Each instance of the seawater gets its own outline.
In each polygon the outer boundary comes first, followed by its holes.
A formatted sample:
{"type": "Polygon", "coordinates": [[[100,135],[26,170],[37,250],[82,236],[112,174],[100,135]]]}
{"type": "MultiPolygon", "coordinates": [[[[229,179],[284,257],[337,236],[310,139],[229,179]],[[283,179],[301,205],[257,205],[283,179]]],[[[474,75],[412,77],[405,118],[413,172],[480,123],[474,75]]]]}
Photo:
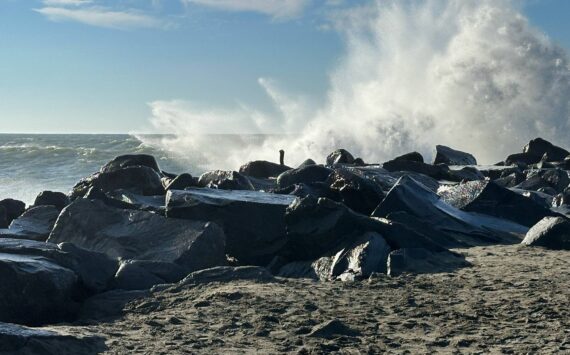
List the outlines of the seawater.
{"type": "Polygon", "coordinates": [[[136,137],[131,135],[40,135],[0,134],[0,199],[9,198],[19,199],[29,204],[33,202],[38,193],[44,190],[60,191],[68,193],[77,181],[96,172],[106,163],[118,155],[127,154],[150,154],[154,156],[163,170],[175,173],[188,172],[195,174],[201,173],[202,169],[192,162],[191,153],[181,157],[181,152],[174,153],[153,146],[142,141],[152,142],[165,136],[152,136],[136,137]]]}

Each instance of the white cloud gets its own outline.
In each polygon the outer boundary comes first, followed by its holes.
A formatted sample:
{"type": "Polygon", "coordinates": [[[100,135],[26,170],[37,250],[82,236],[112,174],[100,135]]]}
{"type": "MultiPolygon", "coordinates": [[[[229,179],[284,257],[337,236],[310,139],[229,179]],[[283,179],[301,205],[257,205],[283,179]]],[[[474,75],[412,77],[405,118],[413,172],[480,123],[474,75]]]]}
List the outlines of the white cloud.
{"type": "MultiPolygon", "coordinates": [[[[120,29],[147,28],[163,28],[168,26],[165,22],[157,18],[138,12],[130,10],[126,11],[115,11],[100,7],[93,7],[73,9],[61,7],[46,7],[33,10],[47,17],[49,20],[57,22],[68,21],[73,21],[95,26],[107,28],[120,29]]],[[[58,1],[73,1],[71,0],[55,0],[58,1]]]]}
{"type": "Polygon", "coordinates": [[[277,19],[285,19],[294,17],[300,15],[306,7],[310,0],[181,0],[187,4],[193,4],[205,6],[221,10],[241,12],[256,12],[271,16],[277,19]]]}

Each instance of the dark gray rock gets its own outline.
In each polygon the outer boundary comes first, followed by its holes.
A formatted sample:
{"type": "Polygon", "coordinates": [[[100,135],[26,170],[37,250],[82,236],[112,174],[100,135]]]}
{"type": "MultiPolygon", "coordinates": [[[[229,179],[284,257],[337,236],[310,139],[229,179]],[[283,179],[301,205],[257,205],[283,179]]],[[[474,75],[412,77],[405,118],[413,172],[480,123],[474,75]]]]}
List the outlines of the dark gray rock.
{"type": "Polygon", "coordinates": [[[97,173],[93,175],[83,179],[74,186],[72,192],[71,199],[85,196],[88,191],[92,188],[96,188],[106,193],[121,189],[125,189],[138,194],[145,195],[164,195],[165,191],[162,185],[161,179],[157,172],[151,168],[144,166],[132,166],[108,172],[97,173]]]}
{"type": "Polygon", "coordinates": [[[538,157],[542,158],[546,153],[547,159],[545,160],[549,162],[554,161],[563,161],[570,153],[566,150],[560,147],[556,146],[549,142],[541,138],[537,138],[530,141],[523,149],[523,153],[524,153],[538,157]]]}
{"type": "Polygon", "coordinates": [[[128,290],[138,290],[149,289],[155,285],[178,282],[188,275],[188,272],[181,266],[171,263],[141,260],[124,260],[121,264],[116,274],[113,288],[128,290]]]}
{"type": "Polygon", "coordinates": [[[79,337],[63,333],[52,329],[34,328],[30,328],[19,325],[4,323],[0,323],[0,354],[5,355],[57,355],[98,354],[106,350],[105,339],[100,337],[90,336],[83,336],[79,337]]]}
{"type": "Polygon", "coordinates": [[[485,175],[474,167],[466,166],[459,170],[450,170],[448,173],[449,177],[447,178],[452,181],[459,181],[457,182],[466,181],[472,181],[483,180],[485,179],[485,175]]]}
{"type": "Polygon", "coordinates": [[[393,276],[397,276],[406,273],[418,274],[425,273],[441,273],[452,272],[459,268],[471,266],[462,255],[448,251],[436,252],[431,251],[421,248],[406,248],[397,250],[391,252],[388,258],[388,275],[393,276]]]}
{"type": "Polygon", "coordinates": [[[282,165],[267,161],[252,161],[240,167],[239,172],[244,175],[253,177],[258,178],[263,178],[276,177],[288,170],[293,169],[285,165],[282,165]]]}
{"type": "Polygon", "coordinates": [[[167,190],[182,190],[188,187],[198,186],[193,176],[187,173],[184,173],[177,176],[168,183],[165,188],[167,190]]]}
{"type": "Polygon", "coordinates": [[[424,159],[422,155],[420,153],[416,152],[411,152],[397,157],[392,160],[399,161],[412,161],[422,163],[424,163],[424,159]]]}
{"type": "Polygon", "coordinates": [[[341,204],[328,199],[321,198],[317,199],[309,196],[293,203],[287,210],[285,217],[287,228],[288,242],[282,253],[285,258],[292,261],[302,260],[306,261],[315,260],[324,255],[331,255],[348,244],[356,242],[360,236],[367,232],[377,232],[385,239],[391,249],[397,249],[405,247],[424,247],[435,251],[445,250],[443,247],[431,241],[425,236],[398,223],[380,218],[371,218],[356,213],[341,204]]]}
{"type": "Polygon", "coordinates": [[[341,169],[337,169],[328,177],[325,183],[328,185],[330,190],[338,196],[338,202],[341,202],[358,213],[369,215],[384,198],[384,194],[380,186],[371,180],[357,175],[347,170],[341,169]]]}
{"type": "Polygon", "coordinates": [[[459,165],[477,165],[477,162],[474,156],[468,153],[456,150],[446,146],[441,145],[437,145],[435,158],[433,164],[459,165]]]}
{"type": "Polygon", "coordinates": [[[0,201],[0,206],[4,208],[5,212],[5,226],[7,227],[12,221],[20,216],[25,210],[25,203],[21,201],[12,199],[5,199],[0,201]]]}
{"type": "Polygon", "coordinates": [[[540,221],[529,230],[521,244],[532,246],[539,246],[557,250],[570,250],[570,220],[560,217],[546,217],[540,221]]]}
{"type": "Polygon", "coordinates": [[[8,220],[7,212],[5,208],[5,207],[0,205],[0,229],[8,228],[9,225],[8,220]]]}
{"type": "Polygon", "coordinates": [[[314,160],[309,158],[302,162],[297,168],[298,169],[308,166],[313,165],[317,165],[317,164],[314,160]]]}
{"type": "Polygon", "coordinates": [[[39,241],[46,241],[52,229],[59,214],[59,210],[54,206],[50,205],[34,207],[25,212],[11,223],[8,229],[0,230],[0,237],[19,239],[27,239],[39,241]]]}
{"type": "Polygon", "coordinates": [[[329,166],[334,166],[340,164],[353,164],[355,160],[355,159],[351,153],[344,149],[338,149],[330,153],[326,158],[326,165],[329,166]]]}
{"type": "Polygon", "coordinates": [[[36,206],[54,206],[60,211],[66,206],[70,203],[69,197],[65,194],[61,192],[43,191],[36,198],[33,205],[36,206]]]}
{"type": "Polygon", "coordinates": [[[240,280],[244,280],[262,282],[274,282],[275,280],[268,270],[262,267],[253,266],[231,267],[228,266],[224,267],[218,267],[197,271],[190,274],[181,281],[178,286],[193,285],[213,283],[226,283],[240,280]]]}
{"type": "Polygon", "coordinates": [[[104,198],[95,198],[101,200],[111,206],[124,209],[130,209],[154,212],[158,214],[164,215],[165,211],[165,195],[160,195],[146,196],[134,193],[127,190],[122,190],[122,189],[106,193],[104,198]]]}
{"type": "Polygon", "coordinates": [[[485,180],[464,183],[447,189],[439,193],[443,201],[463,211],[476,212],[510,220],[528,227],[532,226],[545,217],[555,215],[553,212],[532,200],[518,194],[491,181],[485,180]]]}
{"type": "Polygon", "coordinates": [[[445,166],[436,166],[419,162],[414,161],[398,160],[394,160],[386,162],[382,165],[384,169],[390,172],[413,172],[421,174],[426,175],[437,180],[446,180],[449,176],[448,171],[449,169],[445,166]]]}
{"type": "Polygon", "coordinates": [[[63,210],[48,240],[53,243],[70,242],[84,249],[103,253],[112,258],[151,260],[175,263],[191,271],[225,264],[225,239],[223,231],[217,226],[211,222],[190,221],[175,219],[169,219],[149,212],[130,210],[122,210],[110,207],[99,201],[95,200],[78,199],[63,210]]]}
{"type": "Polygon", "coordinates": [[[509,155],[506,159],[505,162],[506,165],[524,165],[526,166],[538,163],[541,161],[542,157],[543,156],[539,156],[527,153],[517,153],[509,155]]]}
{"type": "Polygon", "coordinates": [[[172,190],[167,193],[167,217],[197,220],[205,220],[212,221],[222,226],[226,235],[226,254],[236,258],[241,264],[260,265],[266,265],[283,246],[286,242],[286,237],[284,217],[286,207],[295,200],[295,196],[282,195],[253,191],[228,191],[209,189],[192,188],[182,191],[172,190]]]}
{"type": "Polygon", "coordinates": [[[73,271],[56,264],[51,260],[41,256],[0,253],[0,278],[2,282],[2,287],[0,291],[0,321],[30,325],[38,325],[69,320],[73,317],[77,305],[74,301],[74,297],[77,287],[77,276],[73,271]]]}
{"type": "MultiPolygon", "coordinates": [[[[453,207],[441,200],[440,197],[410,177],[403,176],[374,211],[372,216],[381,217],[394,218],[410,227],[418,230],[428,237],[435,243],[448,247],[457,247],[469,245],[477,245],[502,242],[514,242],[517,237],[508,232],[512,223],[501,223],[499,227],[495,221],[491,222],[487,219],[476,216],[453,207]],[[407,215],[404,220],[401,215],[394,217],[393,213],[403,212],[407,215]]],[[[514,231],[520,231],[520,228],[515,228],[514,231]]]]}
{"type": "Polygon", "coordinates": [[[109,320],[122,315],[125,307],[129,303],[140,299],[149,297],[151,294],[149,290],[120,290],[112,290],[92,296],[83,302],[78,313],[78,320],[91,322],[96,321],[109,320]]]}
{"type": "Polygon", "coordinates": [[[133,154],[129,155],[122,155],[115,158],[111,161],[102,167],[100,171],[103,173],[106,173],[120,170],[129,167],[140,166],[144,166],[150,168],[156,172],[160,174],[161,172],[159,168],[155,158],[152,156],[144,154],[133,154]]]}
{"type": "Polygon", "coordinates": [[[233,171],[228,171],[216,170],[214,171],[206,172],[199,177],[198,184],[200,187],[204,187],[213,189],[230,190],[254,190],[253,186],[247,177],[237,172],[233,171]]]}
{"type": "Polygon", "coordinates": [[[296,184],[305,183],[324,182],[333,171],[333,170],[323,166],[319,165],[309,165],[304,167],[296,169],[289,170],[279,175],[277,179],[277,186],[281,188],[285,188],[292,185],[296,184]]]}

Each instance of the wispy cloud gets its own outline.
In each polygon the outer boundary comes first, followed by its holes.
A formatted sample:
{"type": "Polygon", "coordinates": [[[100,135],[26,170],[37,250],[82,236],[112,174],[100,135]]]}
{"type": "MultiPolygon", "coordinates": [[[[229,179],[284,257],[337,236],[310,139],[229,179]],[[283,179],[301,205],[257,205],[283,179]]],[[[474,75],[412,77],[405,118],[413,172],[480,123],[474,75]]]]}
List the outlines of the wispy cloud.
{"type": "Polygon", "coordinates": [[[47,6],[80,6],[89,4],[93,2],[92,0],[43,0],[43,4],[47,6]]]}
{"type": "Polygon", "coordinates": [[[226,11],[243,12],[255,12],[271,16],[276,19],[289,19],[300,15],[304,11],[311,0],[181,0],[186,4],[192,4],[204,6],[226,11]]]}
{"type": "MultiPolygon", "coordinates": [[[[85,7],[73,8],[53,6],[49,6],[33,10],[45,16],[50,20],[56,22],[71,21],[83,23],[89,25],[107,28],[118,29],[151,28],[164,28],[169,26],[166,22],[158,18],[133,10],[117,11],[102,7],[85,7]]],[[[65,2],[68,5],[79,5],[78,1],[68,0],[48,0],[48,2],[53,1],[65,2]]]]}

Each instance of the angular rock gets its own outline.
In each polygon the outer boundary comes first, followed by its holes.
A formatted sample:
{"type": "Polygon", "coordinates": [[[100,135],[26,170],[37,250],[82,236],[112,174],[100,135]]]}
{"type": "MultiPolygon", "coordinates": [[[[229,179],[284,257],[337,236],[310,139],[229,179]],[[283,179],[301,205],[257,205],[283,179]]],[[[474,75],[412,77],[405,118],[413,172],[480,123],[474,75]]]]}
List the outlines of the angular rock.
{"type": "Polygon", "coordinates": [[[436,155],[433,164],[460,165],[477,165],[477,162],[474,156],[468,153],[456,150],[446,146],[440,145],[436,145],[436,155]]]}
{"type": "Polygon", "coordinates": [[[305,183],[324,182],[333,171],[326,167],[319,165],[309,165],[304,167],[295,169],[289,170],[279,175],[277,179],[277,186],[281,188],[285,188],[292,185],[296,184],[305,183]]]}
{"type": "Polygon", "coordinates": [[[412,161],[422,163],[424,163],[424,159],[422,155],[420,153],[416,152],[411,152],[397,157],[392,160],[399,161],[412,161]]]}
{"type": "Polygon", "coordinates": [[[459,170],[450,170],[448,173],[449,177],[448,179],[452,181],[459,181],[457,182],[466,181],[471,181],[484,180],[486,176],[474,167],[468,166],[463,168],[459,170]]]}
{"type": "Polygon", "coordinates": [[[560,250],[570,250],[570,220],[560,217],[546,217],[540,221],[529,230],[521,244],[532,246],[538,246],[545,247],[549,249],[560,250]]]}
{"type": "Polygon", "coordinates": [[[384,194],[380,186],[368,179],[359,176],[347,170],[341,169],[337,169],[328,177],[325,183],[339,198],[337,201],[341,202],[358,213],[369,215],[384,198],[384,194]]]}
{"type": "Polygon", "coordinates": [[[262,282],[271,282],[275,281],[274,277],[268,272],[268,270],[262,267],[252,266],[231,267],[226,266],[224,267],[218,267],[197,271],[190,274],[181,281],[178,286],[193,285],[204,284],[218,282],[225,283],[240,280],[244,280],[262,282]]]}
{"type": "Polygon", "coordinates": [[[215,222],[223,227],[226,237],[226,253],[231,256],[237,258],[240,263],[254,265],[265,265],[271,260],[275,253],[281,249],[286,242],[286,238],[284,216],[287,206],[295,200],[295,196],[282,195],[253,191],[227,191],[211,189],[192,188],[182,191],[172,190],[167,193],[167,217],[195,220],[206,220],[215,222]]]}
{"type": "Polygon", "coordinates": [[[321,198],[317,199],[309,196],[293,203],[288,209],[285,217],[287,228],[288,242],[282,253],[284,257],[292,261],[301,260],[315,260],[324,255],[330,255],[348,244],[353,243],[366,232],[377,232],[385,239],[391,249],[397,249],[405,247],[423,247],[437,251],[446,250],[441,246],[436,244],[420,233],[413,231],[398,223],[380,218],[371,218],[356,213],[341,204],[328,199],[321,198]]]}
{"type": "Polygon", "coordinates": [[[165,187],[166,190],[182,190],[188,187],[190,187],[197,186],[197,182],[195,180],[191,175],[187,173],[184,173],[177,176],[168,183],[165,187]]]}
{"type": "Polygon", "coordinates": [[[397,276],[406,273],[420,274],[423,273],[440,273],[451,272],[459,268],[471,266],[463,256],[449,251],[435,252],[420,248],[405,248],[397,250],[391,252],[388,258],[388,275],[393,276],[397,276]]]}
{"type": "Polygon", "coordinates": [[[6,322],[30,325],[39,325],[70,320],[76,309],[76,304],[73,299],[77,288],[77,276],[73,271],[58,265],[51,260],[41,256],[24,255],[0,253],[0,278],[2,282],[2,287],[0,291],[0,322],[6,322]]]}
{"type": "Polygon", "coordinates": [[[123,210],[110,207],[97,200],[78,199],[62,211],[48,240],[53,243],[70,242],[84,249],[103,253],[113,258],[149,260],[175,263],[191,271],[225,264],[225,239],[223,231],[217,226],[211,222],[190,221],[175,219],[169,219],[146,211],[123,210]]]}
{"type": "Polygon", "coordinates": [[[5,211],[6,219],[6,224],[9,225],[12,221],[20,216],[25,210],[25,203],[21,201],[12,199],[5,199],[0,201],[0,206],[4,207],[5,211]]]}
{"type": "Polygon", "coordinates": [[[527,153],[515,153],[517,154],[512,154],[507,157],[505,161],[506,166],[507,165],[530,165],[535,164],[540,162],[543,156],[539,156],[527,153]]]}
{"type": "Polygon", "coordinates": [[[253,186],[247,177],[237,172],[233,171],[228,171],[216,170],[214,171],[206,172],[199,177],[198,184],[200,187],[204,187],[213,189],[230,190],[254,190],[253,186]]]}
{"type": "Polygon", "coordinates": [[[239,172],[244,175],[253,177],[258,178],[263,178],[276,177],[288,170],[293,169],[285,165],[282,165],[267,161],[252,161],[240,167],[239,172]]]}
{"type": "Polygon", "coordinates": [[[553,216],[555,214],[534,201],[502,187],[495,183],[487,180],[464,183],[447,189],[439,193],[443,201],[463,211],[476,212],[510,220],[527,227],[531,227],[543,218],[547,216],[553,216]]]}
{"type": "Polygon", "coordinates": [[[67,205],[70,203],[69,198],[67,195],[61,192],[43,191],[36,198],[33,205],[36,206],[54,206],[60,211],[67,205]]]}
{"type": "Polygon", "coordinates": [[[333,166],[339,164],[353,164],[355,159],[352,154],[347,151],[344,149],[338,149],[328,155],[326,159],[326,165],[329,166],[333,166]]]}
{"type": "Polygon", "coordinates": [[[356,337],[361,335],[361,333],[349,327],[337,319],[335,319],[315,326],[307,336],[308,337],[313,337],[329,339],[333,339],[339,337],[356,337]]]}
{"type": "Polygon", "coordinates": [[[124,155],[118,156],[108,163],[102,167],[100,171],[103,173],[106,173],[120,170],[129,167],[140,166],[144,166],[150,168],[156,172],[160,174],[161,172],[159,168],[155,158],[153,156],[144,154],[136,154],[132,155],[124,155]]]}
{"type": "Polygon", "coordinates": [[[546,153],[547,157],[546,161],[563,161],[570,153],[566,150],[560,147],[556,146],[549,142],[541,138],[537,138],[530,141],[523,149],[523,153],[524,153],[538,157],[542,158],[546,153]]]}
{"type": "Polygon", "coordinates": [[[48,205],[31,208],[25,212],[11,223],[9,229],[0,230],[0,237],[20,239],[27,239],[39,241],[46,241],[52,229],[59,214],[59,210],[54,206],[48,205]]]}
{"type": "Polygon", "coordinates": [[[426,175],[437,180],[446,179],[448,178],[448,171],[449,169],[444,166],[436,166],[428,164],[418,162],[414,161],[398,160],[393,160],[391,161],[385,162],[382,166],[384,169],[390,172],[401,172],[399,171],[413,172],[421,174],[426,175]]]}
{"type": "Polygon", "coordinates": [[[317,164],[314,160],[309,158],[302,162],[297,168],[298,169],[308,166],[313,165],[317,165],[317,164]]]}
{"type": "Polygon", "coordinates": [[[122,189],[106,193],[104,198],[95,198],[101,200],[107,204],[118,208],[140,210],[154,212],[158,214],[164,215],[165,211],[165,195],[160,195],[146,196],[134,193],[127,190],[122,190],[122,189]]]}
{"type": "MultiPolygon", "coordinates": [[[[393,218],[392,214],[399,212],[405,212],[408,216],[406,220],[399,217],[399,221],[423,233],[435,243],[448,247],[456,247],[468,245],[476,245],[501,242],[511,242],[517,238],[506,231],[511,230],[512,223],[502,223],[499,229],[496,224],[487,219],[476,216],[453,207],[446,203],[437,195],[410,177],[404,176],[396,184],[372,214],[371,216],[393,218]]],[[[514,228],[514,231],[521,231],[521,228],[514,228]]]]}
{"type": "Polygon", "coordinates": [[[111,192],[115,190],[123,189],[146,196],[151,195],[164,195],[165,191],[162,185],[160,177],[156,171],[151,168],[144,166],[131,166],[125,168],[108,172],[97,173],[82,180],[73,187],[71,198],[72,200],[83,196],[92,188],[96,188],[104,192],[111,192]]]}
{"type": "Polygon", "coordinates": [[[0,323],[0,354],[40,355],[66,355],[89,354],[98,354],[106,350],[105,342],[104,338],[92,336],[83,336],[79,337],[71,335],[51,329],[31,328],[19,325],[4,323],[0,323]]]}

